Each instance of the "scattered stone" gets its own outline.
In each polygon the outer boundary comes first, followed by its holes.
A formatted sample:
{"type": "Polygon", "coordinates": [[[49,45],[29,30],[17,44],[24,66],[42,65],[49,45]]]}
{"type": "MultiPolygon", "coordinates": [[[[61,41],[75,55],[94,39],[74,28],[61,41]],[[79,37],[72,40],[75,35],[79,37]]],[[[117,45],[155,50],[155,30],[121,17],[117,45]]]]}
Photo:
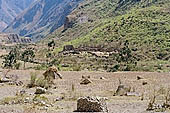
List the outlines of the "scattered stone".
{"type": "Polygon", "coordinates": [[[17,81],[16,84],[18,86],[22,86],[23,84],[23,82],[21,81],[17,81]]]}
{"type": "Polygon", "coordinates": [[[167,107],[167,106],[164,105],[166,104],[155,104],[155,103],[151,105],[148,105],[148,108],[145,110],[150,111],[161,112],[165,112],[165,111],[167,107]]]}
{"type": "Polygon", "coordinates": [[[89,78],[90,80],[90,76],[82,76],[82,79],[89,78]]]}
{"type": "Polygon", "coordinates": [[[140,94],[135,92],[127,92],[127,96],[140,96],[140,94]]]}
{"type": "Polygon", "coordinates": [[[31,103],[31,100],[28,96],[26,99],[25,97],[24,103],[31,103]]]}
{"type": "Polygon", "coordinates": [[[108,110],[106,102],[106,98],[100,97],[82,97],[78,99],[77,102],[77,112],[108,112],[108,110]]]}
{"type": "Polygon", "coordinates": [[[57,96],[56,101],[60,101],[64,99],[64,97],[58,97],[57,96]]]}
{"type": "Polygon", "coordinates": [[[26,94],[26,92],[23,88],[20,92],[19,90],[19,94],[22,95],[26,94]]]}
{"type": "Polygon", "coordinates": [[[23,82],[21,81],[11,81],[7,83],[10,85],[22,86],[23,84],[23,82]]]}
{"type": "Polygon", "coordinates": [[[0,84],[1,83],[11,82],[11,79],[5,78],[1,78],[0,80],[0,84]]]}
{"type": "Polygon", "coordinates": [[[102,80],[106,80],[106,78],[102,77],[99,78],[102,80]]]}
{"type": "Polygon", "coordinates": [[[92,83],[92,81],[90,79],[86,78],[85,78],[81,80],[80,84],[82,85],[86,85],[92,83]]]}
{"type": "Polygon", "coordinates": [[[142,77],[138,76],[137,75],[137,80],[139,80],[144,79],[142,77]]]}
{"type": "Polygon", "coordinates": [[[130,92],[131,88],[131,87],[123,85],[124,84],[120,84],[118,87],[118,88],[115,93],[114,96],[127,96],[127,93],[130,92]]]}
{"type": "Polygon", "coordinates": [[[141,85],[145,85],[149,84],[145,81],[141,83],[143,84],[141,85]]]}
{"type": "Polygon", "coordinates": [[[45,88],[37,87],[36,90],[35,94],[45,94],[46,93],[46,89],[45,88]]]}

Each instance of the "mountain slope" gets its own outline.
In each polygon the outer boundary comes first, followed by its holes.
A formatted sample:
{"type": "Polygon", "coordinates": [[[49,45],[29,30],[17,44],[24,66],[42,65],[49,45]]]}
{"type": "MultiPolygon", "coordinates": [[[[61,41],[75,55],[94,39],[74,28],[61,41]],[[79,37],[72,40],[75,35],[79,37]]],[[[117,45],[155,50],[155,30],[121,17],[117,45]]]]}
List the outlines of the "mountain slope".
{"type": "Polygon", "coordinates": [[[169,62],[170,58],[169,51],[170,53],[170,10],[169,6],[170,4],[170,0],[118,0],[117,2],[110,0],[105,0],[96,1],[89,0],[84,2],[75,10],[67,17],[67,21],[64,26],[57,30],[53,34],[48,36],[45,40],[41,41],[40,44],[44,44],[49,42],[49,40],[55,40],[57,47],[51,52],[57,55],[55,57],[57,61],[57,59],[63,59],[60,64],[67,64],[66,59],[69,61],[70,66],[74,66],[75,62],[71,62],[74,58],[78,61],[81,61],[79,65],[77,62],[78,67],[85,66],[82,68],[91,68],[89,62],[97,69],[99,68],[106,69],[106,67],[112,69],[115,65],[119,64],[117,60],[121,55],[121,50],[124,49],[130,51],[130,56],[132,56],[136,59],[137,63],[133,68],[134,64],[123,65],[125,69],[132,70],[137,70],[148,71],[158,70],[164,68],[168,69],[169,62]],[[83,50],[98,51],[100,50],[105,53],[107,52],[111,52],[109,58],[96,58],[92,59],[85,56],[81,57],[76,57],[76,55],[70,55],[71,53],[66,56],[60,54],[60,53],[65,45],[72,45],[78,50],[83,50]],[[128,47],[124,45],[127,43],[128,47]],[[132,67],[127,67],[131,65],[132,67]],[[162,68],[159,67],[162,66],[162,68]]]}
{"type": "Polygon", "coordinates": [[[38,0],[36,3],[31,6],[23,13],[16,18],[12,23],[12,24],[7,27],[4,31],[5,32],[13,32],[17,33],[21,36],[27,36],[31,37],[33,36],[37,38],[41,37],[44,35],[54,31],[54,30],[62,25],[63,25],[65,18],[74,8],[78,6],[78,5],[81,0],[38,0]]]}
{"type": "Polygon", "coordinates": [[[87,34],[101,24],[104,24],[104,22],[101,22],[105,19],[114,19],[114,17],[124,14],[126,14],[129,10],[134,9],[143,8],[151,6],[153,4],[161,4],[162,2],[165,3],[170,0],[167,0],[126,0],[88,0],[83,2],[81,2],[83,3],[66,18],[68,18],[64,25],[65,25],[64,27],[56,30],[56,33],[52,33],[54,34],[49,36],[50,37],[58,37],[61,39],[59,40],[67,41],[71,40],[75,38],[83,36],[87,34]],[[65,29],[65,27],[69,25],[70,22],[70,25],[68,29],[65,29]]]}
{"type": "MultiPolygon", "coordinates": [[[[141,0],[136,0],[137,2],[136,8],[134,7],[129,11],[121,16],[115,16],[114,18],[110,18],[106,19],[107,18],[102,18],[100,24],[95,28],[89,32],[85,36],[79,37],[74,40],[72,40],[68,43],[74,42],[73,43],[80,45],[86,45],[84,46],[91,45],[101,45],[106,48],[110,46],[112,47],[118,42],[128,40],[131,42],[134,47],[142,48],[148,44],[147,48],[148,47],[150,47],[154,50],[158,50],[161,49],[166,50],[166,47],[169,47],[170,33],[170,11],[168,7],[169,3],[170,5],[170,0],[164,1],[162,2],[161,0],[157,2],[153,1],[152,6],[150,2],[148,5],[146,1],[142,2],[138,2],[141,0]],[[147,7],[143,7],[144,3],[147,7]],[[142,8],[137,8],[141,6],[142,3],[142,8]]],[[[121,6],[119,3],[119,8],[121,7],[125,8],[124,7],[121,2],[121,6]]],[[[127,2],[128,4],[132,4],[134,5],[135,4],[131,2],[127,2]]],[[[123,4],[128,7],[131,5],[127,5],[123,4]]],[[[149,51],[149,49],[146,50],[149,51]]],[[[126,0],[129,1],[131,0],[126,0]]]]}
{"type": "Polygon", "coordinates": [[[31,4],[36,0],[0,0],[0,31],[2,30],[10,24],[16,16],[29,6],[31,4]]]}

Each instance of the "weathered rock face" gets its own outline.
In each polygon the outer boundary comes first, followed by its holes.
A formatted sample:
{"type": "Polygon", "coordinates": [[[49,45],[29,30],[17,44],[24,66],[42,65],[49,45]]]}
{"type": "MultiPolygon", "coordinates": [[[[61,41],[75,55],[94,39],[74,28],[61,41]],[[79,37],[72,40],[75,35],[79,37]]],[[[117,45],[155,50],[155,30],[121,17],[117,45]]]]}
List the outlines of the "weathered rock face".
{"type": "Polygon", "coordinates": [[[77,111],[80,112],[108,112],[106,101],[106,98],[100,97],[82,97],[78,99],[77,104],[77,111]]]}
{"type": "Polygon", "coordinates": [[[67,16],[64,23],[64,30],[69,29],[67,28],[72,28],[73,25],[76,20],[76,16],[69,15],[71,16],[67,16]]]}
{"type": "Polygon", "coordinates": [[[18,43],[31,43],[32,40],[29,38],[21,38],[16,34],[8,34],[2,33],[4,34],[0,34],[0,42],[1,44],[5,44],[18,43]]]}

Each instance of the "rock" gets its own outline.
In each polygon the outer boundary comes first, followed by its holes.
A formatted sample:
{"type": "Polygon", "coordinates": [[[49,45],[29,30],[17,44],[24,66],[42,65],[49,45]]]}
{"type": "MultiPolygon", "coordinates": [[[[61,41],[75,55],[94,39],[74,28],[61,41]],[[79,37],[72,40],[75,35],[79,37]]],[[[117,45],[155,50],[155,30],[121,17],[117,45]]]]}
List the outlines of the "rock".
{"type": "Polygon", "coordinates": [[[16,84],[18,86],[22,86],[23,84],[23,82],[21,81],[17,81],[16,84]]]}
{"type": "Polygon", "coordinates": [[[16,43],[14,44],[19,43],[30,43],[33,41],[29,38],[23,38],[19,37],[19,35],[18,34],[6,33],[0,33],[0,44],[4,44],[2,43],[7,44],[16,43]]]}
{"type": "Polygon", "coordinates": [[[82,79],[89,78],[90,79],[92,77],[88,76],[82,76],[82,79]]]}
{"type": "Polygon", "coordinates": [[[26,99],[25,97],[24,103],[30,103],[31,101],[31,100],[28,96],[26,99]]]}
{"type": "Polygon", "coordinates": [[[114,95],[114,96],[118,95],[119,96],[127,96],[127,93],[130,92],[131,87],[120,84],[118,87],[118,89],[117,89],[115,94],[114,95]]]}
{"type": "Polygon", "coordinates": [[[21,96],[25,94],[26,94],[26,90],[23,89],[19,91],[15,94],[18,95],[20,95],[21,96]]]}
{"type": "Polygon", "coordinates": [[[56,101],[60,101],[64,99],[64,97],[58,97],[57,96],[56,101]]]}
{"type": "Polygon", "coordinates": [[[23,84],[23,82],[21,81],[11,81],[7,83],[10,85],[22,86],[23,84]]]}
{"type": "Polygon", "coordinates": [[[66,45],[63,47],[63,51],[74,51],[75,50],[73,45],[66,45]]]}
{"type": "Polygon", "coordinates": [[[141,83],[143,84],[141,85],[145,85],[149,84],[145,81],[141,83]]]}
{"type": "Polygon", "coordinates": [[[74,15],[70,15],[65,18],[64,26],[64,30],[67,30],[68,28],[72,28],[73,25],[76,19],[76,16],[74,15]]]}
{"type": "Polygon", "coordinates": [[[99,78],[102,80],[106,80],[106,78],[102,77],[99,78]]]}
{"type": "Polygon", "coordinates": [[[86,78],[85,78],[81,80],[80,84],[82,85],[86,85],[92,83],[92,81],[90,79],[86,78]]]}
{"type": "Polygon", "coordinates": [[[137,75],[137,80],[139,80],[144,79],[142,77],[138,76],[137,75]]]}
{"type": "Polygon", "coordinates": [[[82,97],[78,99],[77,102],[77,112],[108,112],[106,101],[106,98],[100,97],[82,97]]]}
{"type": "Polygon", "coordinates": [[[1,78],[0,80],[0,84],[1,83],[11,82],[11,79],[5,78],[1,78]]]}
{"type": "Polygon", "coordinates": [[[45,94],[46,93],[46,89],[45,88],[37,87],[36,90],[35,94],[45,94]]]}
{"type": "Polygon", "coordinates": [[[139,96],[141,95],[135,92],[127,92],[127,96],[139,96]]]}

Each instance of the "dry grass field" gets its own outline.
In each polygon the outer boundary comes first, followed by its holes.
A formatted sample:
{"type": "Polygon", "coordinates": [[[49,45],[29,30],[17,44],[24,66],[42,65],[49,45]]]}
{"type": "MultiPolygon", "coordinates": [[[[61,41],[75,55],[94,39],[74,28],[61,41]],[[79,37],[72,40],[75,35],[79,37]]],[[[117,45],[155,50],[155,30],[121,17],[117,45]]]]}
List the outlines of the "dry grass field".
{"type": "MultiPolygon", "coordinates": [[[[8,73],[8,75],[16,75],[20,78],[17,78],[24,83],[22,86],[10,85],[6,83],[0,83],[0,104],[1,102],[0,109],[0,113],[71,113],[76,110],[77,98],[84,96],[99,96],[108,98],[107,105],[110,113],[155,113],[151,111],[146,111],[148,104],[150,100],[149,98],[155,94],[154,91],[158,94],[163,95],[170,85],[170,75],[169,73],[135,72],[118,72],[114,73],[98,72],[89,72],[85,71],[77,72],[59,72],[63,75],[63,79],[55,79],[53,87],[49,88],[46,94],[42,94],[41,97],[48,100],[50,104],[49,106],[38,105],[29,103],[21,103],[9,104],[8,102],[15,98],[21,97],[23,96],[16,96],[17,93],[22,90],[25,90],[27,96],[22,98],[31,99],[35,97],[35,88],[25,88],[30,81],[30,76],[32,72],[41,78],[43,71],[27,70],[13,70],[8,73]],[[130,86],[132,91],[138,94],[137,96],[113,96],[119,84],[120,80],[122,84],[130,86]],[[82,76],[90,76],[91,83],[87,85],[80,85],[80,83],[82,76]],[[143,78],[137,81],[137,76],[143,78]],[[55,100],[62,97],[64,98],[58,101],[55,100]],[[143,85],[143,82],[147,82],[147,84],[143,85]],[[143,98],[143,100],[140,99],[143,98]]],[[[159,102],[163,102],[164,96],[159,96],[155,99],[159,101],[159,102]]],[[[0,76],[1,74],[1,78],[7,70],[1,70],[0,76]]],[[[168,110],[165,111],[168,113],[168,110]]]]}

